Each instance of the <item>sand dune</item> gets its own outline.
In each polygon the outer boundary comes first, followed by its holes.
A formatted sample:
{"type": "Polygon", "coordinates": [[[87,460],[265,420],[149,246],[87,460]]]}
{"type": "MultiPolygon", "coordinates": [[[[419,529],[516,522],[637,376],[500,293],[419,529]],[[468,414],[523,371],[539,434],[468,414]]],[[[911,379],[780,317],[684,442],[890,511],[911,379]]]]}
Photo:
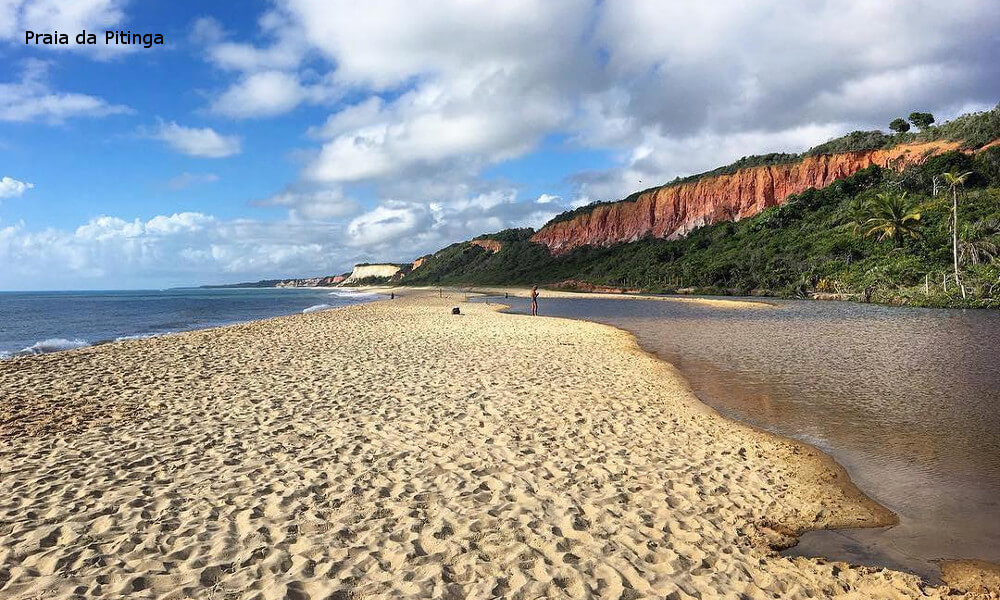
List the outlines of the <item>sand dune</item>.
{"type": "Polygon", "coordinates": [[[902,573],[778,555],[768,545],[788,543],[787,533],[814,527],[870,524],[890,520],[891,515],[856,492],[840,468],[814,450],[728,421],[698,403],[672,368],[639,350],[630,336],[608,327],[572,321],[501,314],[482,304],[463,305],[461,317],[447,310],[459,300],[433,294],[147,340],[138,340],[0,363],[0,598],[263,598],[460,597],[735,598],[938,598],[949,592],[902,573]]]}

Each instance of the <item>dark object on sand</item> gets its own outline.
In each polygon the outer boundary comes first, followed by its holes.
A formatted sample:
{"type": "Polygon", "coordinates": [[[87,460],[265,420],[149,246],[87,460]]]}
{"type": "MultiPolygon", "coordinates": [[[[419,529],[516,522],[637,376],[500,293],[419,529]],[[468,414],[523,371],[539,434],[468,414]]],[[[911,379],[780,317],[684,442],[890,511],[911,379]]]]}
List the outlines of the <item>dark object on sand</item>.
{"type": "Polygon", "coordinates": [[[460,308],[458,307],[453,307],[451,313],[453,315],[460,315],[460,308]]]}

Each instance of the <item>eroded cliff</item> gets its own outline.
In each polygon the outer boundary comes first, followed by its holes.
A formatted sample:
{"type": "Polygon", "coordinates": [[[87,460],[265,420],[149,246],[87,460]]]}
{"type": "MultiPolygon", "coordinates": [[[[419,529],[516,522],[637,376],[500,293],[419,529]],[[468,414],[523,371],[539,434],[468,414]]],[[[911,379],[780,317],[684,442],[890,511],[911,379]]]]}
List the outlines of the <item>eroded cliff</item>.
{"type": "Polygon", "coordinates": [[[960,142],[940,141],[916,144],[901,144],[890,149],[808,156],[794,162],[745,168],[730,174],[706,177],[688,183],[670,184],[644,192],[634,200],[596,206],[592,210],[567,220],[548,224],[531,237],[531,241],[544,244],[556,255],[584,245],[604,246],[633,241],[648,235],[660,238],[677,238],[700,226],[726,220],[737,220],[755,215],[769,207],[780,204],[790,196],[814,187],[821,188],[873,165],[899,170],[924,161],[931,156],[958,149],[960,142]]]}

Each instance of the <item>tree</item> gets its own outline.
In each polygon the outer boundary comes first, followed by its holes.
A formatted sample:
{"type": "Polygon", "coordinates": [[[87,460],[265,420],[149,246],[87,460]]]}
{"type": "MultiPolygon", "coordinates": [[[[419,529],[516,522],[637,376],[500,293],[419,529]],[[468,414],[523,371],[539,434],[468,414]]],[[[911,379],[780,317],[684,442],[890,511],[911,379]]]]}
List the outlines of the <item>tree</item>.
{"type": "Polygon", "coordinates": [[[963,173],[952,172],[944,172],[942,176],[946,184],[952,192],[953,202],[951,224],[953,236],[953,257],[955,273],[954,275],[956,284],[961,288],[963,299],[966,297],[965,289],[960,280],[959,269],[958,227],[958,190],[965,182],[972,173],[971,171],[963,173]]]}
{"type": "Polygon", "coordinates": [[[964,226],[960,234],[959,249],[959,259],[961,263],[977,265],[995,260],[1000,256],[1000,218],[988,218],[969,225],[964,226]]]}
{"type": "Polygon", "coordinates": [[[925,129],[934,123],[935,119],[931,113],[913,112],[909,115],[909,121],[915,126],[922,130],[925,129]]]}
{"type": "Polygon", "coordinates": [[[840,228],[849,229],[854,236],[860,235],[864,230],[870,215],[867,204],[862,196],[856,195],[850,199],[845,215],[841,222],[840,228]]]}
{"type": "Polygon", "coordinates": [[[919,229],[920,213],[916,211],[913,203],[907,200],[906,193],[881,192],[869,203],[868,210],[869,216],[865,223],[865,236],[877,236],[878,242],[890,239],[900,248],[906,238],[918,238],[920,234],[919,229]]]}
{"type": "Polygon", "coordinates": [[[909,123],[905,120],[901,118],[897,118],[890,122],[889,127],[892,130],[898,133],[904,133],[909,131],[910,127],[909,123]]]}

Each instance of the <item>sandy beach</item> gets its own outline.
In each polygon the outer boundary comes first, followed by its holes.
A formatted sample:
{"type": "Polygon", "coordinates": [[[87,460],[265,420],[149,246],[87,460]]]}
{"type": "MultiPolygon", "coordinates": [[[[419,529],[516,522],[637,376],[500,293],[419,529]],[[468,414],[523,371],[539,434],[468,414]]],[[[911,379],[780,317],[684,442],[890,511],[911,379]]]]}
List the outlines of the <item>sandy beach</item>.
{"type": "MultiPolygon", "coordinates": [[[[725,298],[712,298],[699,296],[669,295],[660,295],[629,293],[588,292],[560,290],[544,288],[539,290],[542,298],[553,298],[586,299],[590,298],[671,302],[694,304],[721,309],[763,309],[772,308],[771,304],[764,300],[749,300],[725,298]]],[[[491,296],[501,296],[506,293],[513,297],[530,297],[530,289],[521,287],[474,286],[463,290],[470,294],[479,294],[491,296]]],[[[397,292],[415,289],[428,292],[433,292],[437,288],[392,288],[373,286],[367,289],[386,292],[393,291],[397,292]]]]}
{"type": "MultiPolygon", "coordinates": [[[[0,362],[0,598],[337,599],[370,597],[515,598],[927,598],[957,597],[954,590],[896,571],[776,554],[796,533],[813,528],[890,524],[895,516],[857,491],[841,467],[813,448],[727,420],[699,402],[673,367],[640,350],[631,336],[614,328],[585,322],[504,314],[484,303],[464,303],[464,293],[399,291],[396,300],[0,362]]],[[[956,565],[955,578],[980,582],[968,597],[995,597],[986,588],[996,582],[972,565],[956,565]]]]}

